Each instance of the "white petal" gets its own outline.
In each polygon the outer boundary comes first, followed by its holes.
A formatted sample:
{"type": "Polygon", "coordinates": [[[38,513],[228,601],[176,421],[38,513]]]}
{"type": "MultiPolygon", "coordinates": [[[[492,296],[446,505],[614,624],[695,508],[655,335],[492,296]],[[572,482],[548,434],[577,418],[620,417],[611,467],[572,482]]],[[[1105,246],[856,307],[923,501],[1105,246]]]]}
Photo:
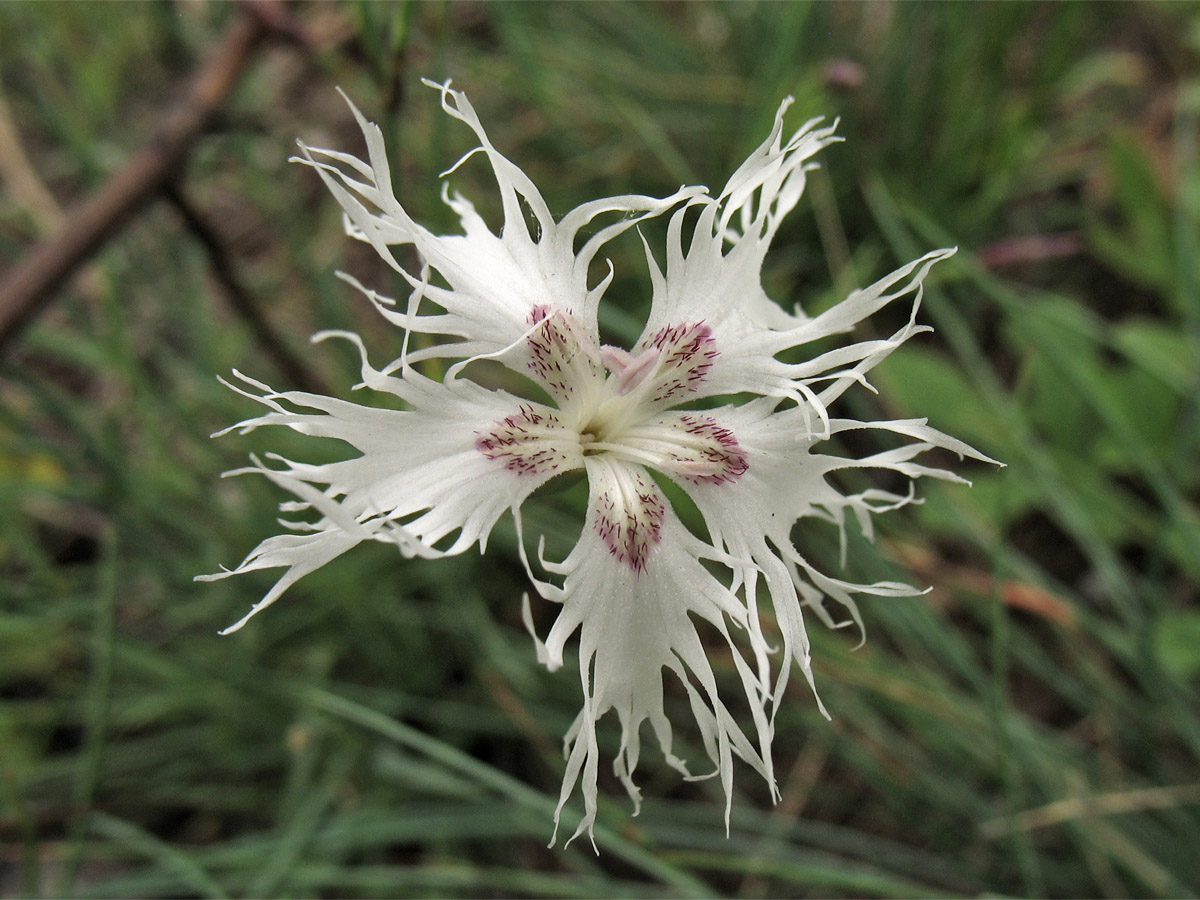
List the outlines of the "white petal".
{"type": "Polygon", "coordinates": [[[555,821],[577,785],[581,785],[586,813],[571,839],[592,829],[595,820],[599,753],[595,727],[597,719],[614,709],[621,724],[621,743],[613,767],[637,807],[641,796],[632,779],[640,754],[640,725],[648,720],[668,764],[687,775],[689,769],[672,751],[672,730],[663,706],[663,669],[670,671],[685,687],[703,744],[726,793],[728,821],[734,755],[746,760],[775,789],[770,759],[770,730],[763,707],[768,691],[733,642],[727,622],[731,621],[748,635],[752,656],[765,659],[768,647],[751,625],[742,602],[706,570],[699,557],[724,558],[690,534],[668,507],[662,507],[644,567],[630,566],[601,534],[606,484],[604,477],[593,477],[587,522],[578,544],[561,565],[565,574],[563,608],[539,654],[552,667],[561,665],[565,643],[577,630],[584,706],[565,742],[567,767],[555,821]],[[708,622],[728,642],[756,728],[755,744],[745,737],[718,693],[716,679],[692,618],[708,622]]]}
{"type": "Polygon", "coordinates": [[[817,128],[822,118],[810,119],[783,145],[782,134],[784,116],[794,99],[788,96],[777,111],[771,133],[730,178],[720,196],[723,202],[720,228],[732,243],[752,234],[768,242],[772,239],[782,218],[795,207],[803,192],[806,173],[815,166],[805,163],[824,147],[843,139],[834,134],[838,123],[826,128],[817,128]],[[732,224],[736,215],[739,221],[736,227],[732,224]]]}
{"type": "Polygon", "coordinates": [[[810,120],[786,142],[782,142],[783,116],[792,101],[789,97],[779,108],[770,135],[736,171],[716,200],[704,206],[691,229],[692,235],[685,254],[682,237],[689,210],[681,210],[672,217],[667,252],[667,283],[679,283],[680,289],[657,297],[647,334],[670,323],[695,320],[698,315],[724,338],[726,330],[792,327],[798,322],[767,297],[760,282],[763,261],[783,217],[794,208],[803,192],[808,160],[826,145],[841,140],[834,135],[834,127],[816,128],[821,119],[810,120]]]}
{"type": "Polygon", "coordinates": [[[256,547],[236,569],[194,577],[198,581],[212,581],[255,570],[266,568],[287,567],[286,571],[266,595],[240,620],[219,632],[226,635],[238,630],[253,616],[272,604],[296,581],[319,568],[359,543],[360,537],[332,526],[315,533],[306,535],[281,535],[266,539],[256,547]]]}
{"type": "MultiPolygon", "coordinates": [[[[853,359],[849,351],[801,366],[789,366],[776,359],[782,351],[846,331],[886,304],[909,293],[919,297],[920,285],[932,264],[953,254],[953,250],[936,251],[899,269],[816,318],[788,314],[766,296],[761,283],[762,265],[781,218],[795,206],[803,190],[807,159],[835,139],[832,128],[816,129],[817,120],[808,123],[785,144],[781,144],[783,103],[770,136],[737,171],[718,198],[696,202],[675,212],[669,222],[665,274],[646,245],[653,286],[653,306],[643,334],[643,344],[665,329],[707,326],[716,353],[702,383],[690,387],[696,397],[747,392],[817,403],[809,382],[828,369],[875,355],[874,347],[857,345],[863,355],[853,359]]],[[[904,337],[917,332],[915,325],[904,337]]]]}
{"type": "Polygon", "coordinates": [[[265,540],[234,572],[284,565],[290,570],[255,611],[265,607],[298,578],[364,539],[395,543],[405,555],[437,556],[460,553],[478,543],[481,550],[501,514],[520,505],[535,489],[560,472],[582,465],[573,433],[564,444],[566,452],[546,465],[514,467],[479,446],[506,419],[523,410],[550,417],[555,411],[501,392],[492,392],[464,380],[439,384],[410,371],[404,379],[389,377],[371,368],[363,359],[364,378],[374,389],[394,392],[414,408],[398,410],[366,406],[306,392],[274,392],[261,383],[243,379],[264,392],[239,391],[262,402],[272,411],[237,425],[243,432],[267,425],[283,425],[306,435],[339,439],[360,451],[356,458],[324,464],[305,464],[273,456],[284,468],[257,466],[242,471],[262,473],[300,499],[284,505],[286,511],[316,510],[321,520],[298,525],[318,533],[301,538],[291,535],[265,540]],[[435,546],[454,535],[448,548],[435,546]]]}
{"type": "Polygon", "coordinates": [[[647,246],[647,254],[654,284],[653,308],[644,333],[648,336],[666,327],[702,322],[711,328],[722,352],[734,354],[743,339],[766,330],[781,330],[793,327],[803,320],[789,315],[767,297],[761,283],[762,263],[783,217],[796,205],[803,191],[808,160],[823,147],[837,140],[831,128],[816,129],[819,119],[808,122],[784,144],[781,140],[784,114],[791,101],[789,97],[779,108],[771,134],[736,171],[718,197],[701,204],[697,215],[694,208],[682,208],[672,216],[668,231],[665,278],[647,246]],[[685,230],[691,234],[685,242],[685,230]]]}
{"type": "Polygon", "coordinates": [[[589,285],[589,265],[605,243],[643,219],[658,215],[702,189],[690,187],[664,199],[626,195],[586,203],[556,222],[533,182],[493,146],[468,99],[461,92],[427,82],[442,92],[442,109],[473,129],[481,144],[477,151],[486,154],[498,184],[505,218],[499,234],[494,234],[467,199],[445,191],[445,200],[459,216],[464,234],[438,236],[414,222],[394,195],[381,131],[350,104],[367,144],[369,165],[346,154],[303,146],[300,161],[315,168],[348,217],[353,235],[368,242],[425,297],[444,308],[442,315],[396,314],[388,318],[411,329],[461,338],[425,351],[425,356],[468,357],[498,353],[518,341],[531,323],[531,314],[539,306],[567,312],[584,324],[593,343],[597,342],[596,308],[609,279],[589,285]],[[444,284],[432,283],[405,270],[390,247],[412,243],[425,265],[438,273],[444,284]],[[619,218],[595,231],[576,253],[575,246],[579,231],[609,213],[619,218]],[[531,233],[524,210],[531,210],[538,227],[531,233]]]}
{"type": "MultiPolygon", "coordinates": [[[[794,659],[812,685],[809,644],[800,608],[808,605],[828,624],[836,624],[823,606],[826,597],[844,606],[861,631],[862,622],[852,596],[857,593],[907,597],[921,592],[910,586],[894,582],[855,584],[831,577],[813,567],[791,543],[792,524],[803,518],[825,519],[838,527],[844,545],[847,512],[855,517],[869,538],[872,534],[871,518],[874,514],[913,501],[913,493],[903,497],[875,489],[844,496],[826,479],[829,472],[852,467],[888,468],[914,479],[924,475],[954,480],[954,473],[913,463],[914,457],[936,445],[984,461],[992,461],[963,443],[929,428],[924,420],[868,422],[835,419],[830,422],[832,432],[869,429],[915,438],[918,442],[857,459],[817,453],[825,436],[812,429],[804,410],[794,407],[776,411],[774,400],[761,400],[739,407],[724,407],[709,414],[734,436],[747,465],[740,477],[718,482],[684,478],[668,472],[693,500],[706,520],[712,542],[733,557],[750,560],[763,575],[784,642],[785,656],[794,659]]],[[[788,680],[788,665],[779,670],[774,691],[776,709],[788,680]]],[[[748,614],[755,615],[755,576],[747,573],[748,614]]]]}

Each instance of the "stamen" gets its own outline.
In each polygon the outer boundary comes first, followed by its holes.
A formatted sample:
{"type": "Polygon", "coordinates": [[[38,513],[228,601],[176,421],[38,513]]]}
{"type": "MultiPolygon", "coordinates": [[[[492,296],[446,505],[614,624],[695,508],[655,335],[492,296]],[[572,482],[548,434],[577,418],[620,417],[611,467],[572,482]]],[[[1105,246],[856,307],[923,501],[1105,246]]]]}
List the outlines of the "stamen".
{"type": "Polygon", "coordinates": [[[655,370],[662,354],[658,348],[649,347],[636,356],[620,348],[606,345],[601,348],[601,358],[605,366],[614,377],[613,387],[617,396],[626,395],[643,382],[649,374],[655,370]]]}

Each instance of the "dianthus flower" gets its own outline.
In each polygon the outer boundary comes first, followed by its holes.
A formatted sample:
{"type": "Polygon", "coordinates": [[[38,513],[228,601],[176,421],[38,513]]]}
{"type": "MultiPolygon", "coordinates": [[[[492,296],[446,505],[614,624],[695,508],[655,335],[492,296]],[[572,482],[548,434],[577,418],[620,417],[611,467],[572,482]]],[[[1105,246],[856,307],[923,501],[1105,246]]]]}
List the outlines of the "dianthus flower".
{"type": "Polygon", "coordinates": [[[663,199],[629,195],[591,201],[556,220],[531,180],[492,145],[464,93],[429,83],[441,92],[443,110],[472,129],[481,144],[447,173],[478,152],[485,154],[498,184],[505,222],[494,234],[468,200],[443,188],[443,199],[460,218],[462,234],[436,235],[412,220],[394,195],[381,131],[350,105],[366,140],[367,159],[301,145],[302,161],[314,168],[344,210],[348,234],[369,244],[412,288],[405,307],[349,279],[404,336],[400,358],[382,369],[373,368],[356,334],[327,332],[359,346],[363,385],[403,400],[404,409],[373,407],[300,391],[278,392],[237,372],[245,393],[270,411],[232,427],[244,432],[269,424],[348,442],[360,456],[315,466],[276,457],[230,474],[259,472],[296,497],[280,508],[308,516],[262,542],[236,569],[204,577],[210,579],[277,566],[287,571],[230,633],[273,602],[293,583],[366,539],[395,544],[404,555],[436,558],[483,546],[499,517],[510,511],[521,536],[521,503],[546,482],[571,471],[586,473],[589,499],[578,543],[561,562],[537,557],[554,581],[535,577],[521,540],[521,558],[539,595],[562,607],[544,642],[535,635],[527,596],[522,611],[542,663],[555,670],[576,631],[584,705],[565,737],[566,770],[554,823],[578,785],[586,811],[573,837],[594,828],[600,753],[595,723],[613,709],[621,727],[613,769],[637,807],[641,727],[647,720],[668,765],[693,778],[672,747],[672,727],[664,709],[664,670],[682,685],[712,769],[724,788],[728,818],[735,755],[759,773],[776,793],[771,757],[772,726],[794,662],[813,683],[802,606],[834,626],[826,601],[837,603],[862,627],[852,595],[909,596],[919,592],[901,583],[852,584],[816,570],[791,542],[792,525],[804,517],[827,520],[844,534],[848,516],[870,537],[873,514],[910,503],[915,496],[874,489],[843,495],[827,478],[841,469],[868,468],[961,481],[955,474],[914,461],[935,446],[984,461],[988,458],[917,419],[866,422],[831,416],[829,405],[908,338],[928,329],[915,323],[925,276],[954,250],[930,252],[816,316],[786,312],[766,296],[760,279],[764,257],[783,217],[799,202],[814,153],[839,138],[814,119],[783,140],[784,101],[770,133],[716,195],[692,186],[663,199]],[[652,307],[641,337],[628,349],[601,344],[596,312],[614,271],[592,284],[588,274],[601,247],[638,223],[670,212],[663,266],[643,237],[652,290],[652,307]],[[902,297],[912,302],[909,320],[891,336],[824,350],[796,363],[793,350],[851,330],[861,320],[902,297]],[[703,620],[726,642],[750,712],[749,737],[726,706],[697,628],[703,620]],[[909,439],[903,446],[859,458],[821,453],[832,437],[864,429],[909,439]],[[465,370],[481,358],[496,361],[541,387],[541,400],[473,382],[465,370]],[[701,537],[683,524],[653,473],[679,486],[701,513],[708,533],[701,537]],[[780,635],[769,639],[759,610],[763,588],[780,635]],[[422,361],[453,360],[440,382],[421,373],[422,361]],[[406,270],[393,249],[412,245],[420,270],[406,270]],[[413,334],[430,336],[419,350],[408,346],[413,334]]]}

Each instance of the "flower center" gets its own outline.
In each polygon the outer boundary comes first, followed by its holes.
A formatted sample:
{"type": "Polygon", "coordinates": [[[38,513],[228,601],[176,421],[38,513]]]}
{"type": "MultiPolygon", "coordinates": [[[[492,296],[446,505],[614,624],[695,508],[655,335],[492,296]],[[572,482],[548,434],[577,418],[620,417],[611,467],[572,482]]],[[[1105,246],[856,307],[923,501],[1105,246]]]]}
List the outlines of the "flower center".
{"type": "Polygon", "coordinates": [[[615,556],[640,574],[658,539],[666,501],[643,467],[656,469],[674,478],[696,484],[719,484],[737,481],[749,470],[748,458],[733,433],[710,414],[670,410],[700,385],[719,354],[709,328],[701,322],[666,327],[641,342],[632,352],[598,343],[571,314],[539,305],[530,315],[531,329],[525,345],[528,372],[556,401],[557,409],[529,401],[476,437],[475,449],[519,476],[548,477],[558,472],[585,467],[592,487],[594,528],[615,556]]]}

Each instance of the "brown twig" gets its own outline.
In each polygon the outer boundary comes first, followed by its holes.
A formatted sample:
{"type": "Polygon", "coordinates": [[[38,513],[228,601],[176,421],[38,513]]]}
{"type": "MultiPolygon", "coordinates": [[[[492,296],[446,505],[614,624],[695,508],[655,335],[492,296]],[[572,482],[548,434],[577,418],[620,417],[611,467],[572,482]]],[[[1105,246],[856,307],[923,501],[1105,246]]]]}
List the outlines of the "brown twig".
{"type": "Polygon", "coordinates": [[[1009,238],[992,243],[978,251],[977,258],[988,269],[997,269],[1055,260],[1060,258],[1076,256],[1084,252],[1085,246],[1082,236],[1075,231],[1062,233],[1036,234],[1009,238]]]}
{"type": "Polygon", "coordinates": [[[164,194],[178,213],[191,234],[205,250],[212,273],[223,288],[236,311],[244,318],[265,350],[273,359],[290,382],[305,391],[328,394],[329,390],[312,370],[304,365],[278,334],[259,308],[251,293],[242,283],[232,259],[221,237],[190,202],[178,185],[167,183],[164,187],[164,194]]]}
{"type": "Polygon", "coordinates": [[[227,32],[212,55],[193,76],[181,101],[164,115],[156,136],[95,192],[66,212],[64,225],[53,238],[38,245],[0,281],[0,350],[46,305],[56,291],[84,261],[112,236],[167,183],[212,115],[230,93],[259,41],[268,33],[269,25],[263,15],[243,15],[227,32]]]}
{"type": "Polygon", "coordinates": [[[1034,584],[1014,579],[997,580],[992,574],[967,566],[951,563],[929,547],[916,544],[896,542],[888,545],[908,568],[939,588],[934,595],[940,597],[943,590],[961,589],[983,597],[994,596],[1011,608],[1023,610],[1068,628],[1078,628],[1078,612],[1070,601],[1034,584]]]}
{"type": "MultiPolygon", "coordinates": [[[[19,208],[28,214],[38,239],[43,239],[62,228],[66,219],[63,210],[29,158],[13,115],[0,84],[0,183],[19,208]]],[[[75,279],[75,285],[81,295],[89,301],[95,301],[103,292],[101,273],[95,264],[85,264],[75,279]]]]}

